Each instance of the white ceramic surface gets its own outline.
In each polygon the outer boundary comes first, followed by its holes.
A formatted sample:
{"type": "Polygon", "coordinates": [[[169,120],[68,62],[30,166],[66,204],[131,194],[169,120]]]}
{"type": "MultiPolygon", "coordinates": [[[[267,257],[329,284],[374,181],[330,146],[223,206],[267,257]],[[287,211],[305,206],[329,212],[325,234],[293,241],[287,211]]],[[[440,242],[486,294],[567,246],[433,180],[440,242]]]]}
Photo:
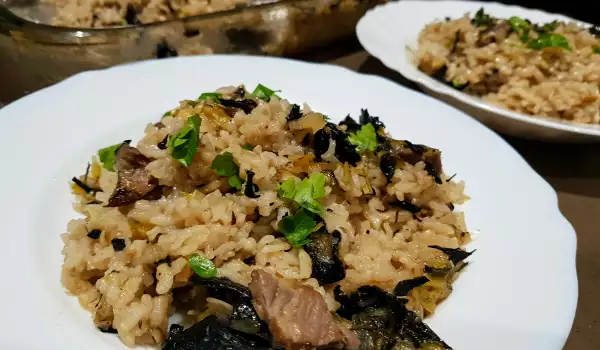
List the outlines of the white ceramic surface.
{"type": "Polygon", "coordinates": [[[3,161],[0,185],[0,221],[2,277],[0,292],[0,322],[4,331],[0,340],[0,349],[49,350],[100,350],[125,348],[115,336],[99,332],[93,325],[89,313],[80,308],[75,298],[68,296],[60,285],[61,247],[60,233],[65,231],[68,220],[76,216],[71,207],[69,179],[83,171],[91,156],[100,148],[127,138],[139,139],[146,124],[158,120],[164,111],[176,105],[180,99],[195,98],[202,92],[226,85],[244,83],[251,88],[259,82],[282,91],[280,95],[299,103],[307,100],[312,107],[338,120],[348,113],[356,116],[362,107],[383,119],[393,136],[441,148],[446,172],[467,183],[466,192],[472,199],[458,210],[464,210],[475,241],[468,248],[479,250],[470,258],[471,264],[455,284],[454,292],[428,322],[441,337],[459,350],[560,349],[570,330],[577,301],[577,280],[575,266],[576,237],[573,229],[559,211],[555,192],[513,149],[494,133],[456,109],[378,77],[358,74],[339,67],[304,63],[289,60],[238,56],[204,56],[143,62],[80,74],[17,101],[0,110],[0,157],[3,161]]]}
{"type": "Polygon", "coordinates": [[[408,79],[414,81],[429,94],[455,106],[500,132],[510,135],[534,139],[567,142],[587,142],[600,141],[600,126],[564,122],[547,118],[537,118],[514,112],[488,103],[457,90],[430,77],[418,70],[413,62],[410,50],[418,47],[417,43],[418,35],[425,25],[437,20],[442,20],[446,17],[458,18],[469,12],[473,14],[482,7],[488,13],[497,17],[517,16],[529,19],[534,22],[548,22],[553,20],[576,21],[568,17],[536,10],[490,2],[462,1],[417,1],[403,0],[378,6],[367,13],[358,23],[356,32],[360,42],[369,53],[379,59],[388,67],[399,72],[408,79]]]}

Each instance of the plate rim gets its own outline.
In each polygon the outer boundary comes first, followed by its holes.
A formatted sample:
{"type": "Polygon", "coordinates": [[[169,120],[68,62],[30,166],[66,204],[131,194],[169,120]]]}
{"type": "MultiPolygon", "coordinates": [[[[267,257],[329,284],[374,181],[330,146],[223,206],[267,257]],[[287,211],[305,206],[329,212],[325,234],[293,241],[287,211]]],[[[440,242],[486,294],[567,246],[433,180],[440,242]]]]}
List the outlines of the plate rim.
{"type": "MultiPolygon", "coordinates": [[[[291,59],[237,55],[214,55],[206,56],[171,58],[167,60],[212,60],[225,59],[232,60],[241,59],[281,61],[293,65],[298,64],[317,69],[334,69],[345,74],[350,74],[362,79],[375,79],[397,89],[403,90],[407,93],[419,95],[427,101],[435,101],[447,108],[454,109],[456,113],[461,114],[465,121],[470,124],[488,137],[494,138],[494,142],[498,142],[500,147],[508,147],[504,150],[514,159],[519,161],[523,172],[527,172],[527,176],[532,176],[532,180],[539,184],[543,189],[543,193],[544,199],[549,201],[548,206],[552,211],[552,217],[564,227],[561,231],[568,236],[569,240],[568,244],[573,248],[570,252],[572,263],[569,267],[572,275],[568,277],[574,278],[573,297],[571,304],[571,314],[574,319],[577,303],[578,287],[576,269],[576,232],[559,209],[557,193],[544,178],[539,175],[513,147],[499,136],[486,127],[480,122],[471,118],[463,112],[428,95],[416,92],[395,83],[387,78],[376,75],[357,72],[347,68],[332,64],[321,64],[291,59]]],[[[104,69],[79,73],[57,84],[62,86],[67,85],[87,77],[102,74],[107,71],[125,69],[129,66],[160,64],[158,60],[148,60],[111,67],[104,69]]],[[[36,100],[39,95],[49,94],[48,90],[56,89],[54,85],[24,97],[0,109],[0,121],[7,114],[25,104],[36,100]]],[[[571,327],[564,329],[564,342],[569,334],[571,327]]],[[[0,188],[4,186],[0,182],[0,188]]],[[[569,324],[572,325],[573,318],[569,324]]]]}
{"type": "MultiPolygon", "coordinates": [[[[463,4],[467,3],[475,7],[482,7],[495,6],[513,9],[517,11],[537,12],[545,15],[552,16],[590,26],[591,24],[560,14],[553,13],[538,9],[524,7],[519,5],[508,5],[496,2],[441,0],[432,1],[418,0],[404,0],[379,5],[369,10],[358,22],[355,30],[359,41],[368,53],[379,59],[385,66],[399,73],[410,80],[441,95],[454,99],[483,111],[491,113],[496,117],[503,117],[523,123],[565,132],[596,137],[600,138],[600,125],[591,125],[567,121],[562,121],[544,116],[533,116],[512,111],[487,102],[483,100],[454,89],[434,79],[416,68],[410,60],[404,57],[396,59],[391,58],[383,52],[383,48],[370,41],[367,33],[371,18],[375,18],[377,13],[387,11],[398,11],[394,8],[401,8],[405,6],[411,6],[410,3],[416,3],[433,6],[438,3],[444,3],[448,4],[457,3],[463,4]]],[[[408,48],[403,48],[406,57],[410,55],[408,48]]]]}

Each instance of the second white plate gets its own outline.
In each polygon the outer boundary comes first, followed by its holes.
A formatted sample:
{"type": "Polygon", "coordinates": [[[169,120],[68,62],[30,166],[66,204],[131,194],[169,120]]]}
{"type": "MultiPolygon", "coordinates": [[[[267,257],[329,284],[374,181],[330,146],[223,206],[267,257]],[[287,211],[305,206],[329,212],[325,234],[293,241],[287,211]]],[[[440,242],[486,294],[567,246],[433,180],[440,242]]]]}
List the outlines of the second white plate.
{"type": "Polygon", "coordinates": [[[440,20],[446,17],[458,18],[469,12],[473,14],[482,7],[493,16],[502,17],[517,16],[530,19],[534,22],[547,22],[555,20],[575,21],[585,25],[590,25],[561,15],[547,13],[543,11],[489,2],[463,1],[405,1],[387,3],[369,11],[358,23],[356,30],[360,42],[369,53],[379,59],[388,67],[399,72],[408,79],[414,81],[429,94],[461,109],[501,133],[533,139],[567,142],[581,142],[600,141],[600,125],[588,125],[534,117],[514,112],[485,102],[448,86],[430,77],[417,69],[412,60],[409,48],[416,49],[418,36],[424,26],[436,20],[440,20]]]}

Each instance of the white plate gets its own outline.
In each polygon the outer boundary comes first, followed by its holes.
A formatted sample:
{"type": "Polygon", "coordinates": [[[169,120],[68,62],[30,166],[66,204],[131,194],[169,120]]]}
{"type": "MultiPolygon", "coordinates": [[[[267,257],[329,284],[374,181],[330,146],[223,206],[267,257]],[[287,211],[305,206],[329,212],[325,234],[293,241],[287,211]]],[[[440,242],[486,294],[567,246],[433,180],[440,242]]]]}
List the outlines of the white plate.
{"type": "Polygon", "coordinates": [[[362,107],[383,119],[393,136],[441,148],[446,173],[458,173],[457,179],[465,181],[467,194],[473,198],[463,208],[475,239],[469,248],[478,250],[471,258],[472,263],[455,285],[455,291],[428,322],[448,343],[461,350],[560,349],[568,335],[574,315],[577,297],[577,282],[575,266],[576,235],[573,229],[559,211],[555,192],[516,152],[494,133],[463,113],[433,99],[374,76],[361,75],[339,67],[304,63],[289,60],[238,56],[204,56],[144,62],[80,74],[17,101],[0,110],[0,157],[3,161],[0,190],[3,199],[0,203],[2,283],[0,290],[0,324],[5,331],[0,339],[0,349],[75,350],[126,349],[115,336],[101,333],[94,327],[89,313],[80,308],[75,298],[67,296],[60,283],[61,252],[62,244],[59,235],[74,216],[68,182],[71,177],[82,172],[91,155],[100,148],[127,138],[139,139],[146,124],[158,120],[163,113],[185,98],[195,98],[202,92],[226,85],[246,83],[250,88],[259,83],[282,90],[281,95],[295,102],[307,101],[314,108],[338,119],[351,112],[355,117],[362,107]]]}
{"type": "MultiPolygon", "coordinates": [[[[497,17],[517,16],[529,19],[534,22],[546,22],[554,20],[575,21],[568,17],[536,10],[490,2],[460,1],[407,1],[391,2],[371,10],[359,21],[356,30],[360,42],[369,53],[379,59],[387,66],[420,85],[427,93],[459,108],[500,132],[510,135],[535,139],[568,142],[579,142],[600,141],[600,125],[588,125],[561,121],[554,119],[533,117],[515,112],[487,103],[480,99],[454,89],[430,77],[417,69],[412,60],[408,47],[416,50],[418,35],[425,25],[437,20],[442,20],[446,17],[458,18],[469,12],[473,14],[482,7],[490,14],[497,17]]],[[[581,21],[576,22],[589,26],[581,21]]]]}

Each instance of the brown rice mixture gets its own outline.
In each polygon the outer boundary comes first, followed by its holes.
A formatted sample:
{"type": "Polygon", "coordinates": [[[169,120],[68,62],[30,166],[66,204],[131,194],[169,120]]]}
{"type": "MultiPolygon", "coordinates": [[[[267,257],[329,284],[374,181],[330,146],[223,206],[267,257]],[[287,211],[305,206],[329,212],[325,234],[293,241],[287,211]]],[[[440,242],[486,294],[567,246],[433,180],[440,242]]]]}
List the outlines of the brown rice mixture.
{"type": "Polygon", "coordinates": [[[52,20],[53,25],[72,27],[82,27],[99,28],[115,26],[122,26],[165,21],[170,19],[179,18],[227,10],[240,6],[246,6],[250,4],[250,0],[219,0],[215,1],[201,0],[182,1],[178,0],[45,0],[45,2],[56,6],[56,14],[52,20]]]}
{"type": "Polygon", "coordinates": [[[200,348],[223,349],[304,349],[330,347],[352,349],[451,349],[422,322],[452,291],[451,285],[470,253],[460,248],[471,240],[462,214],[454,208],[466,199],[463,182],[456,182],[442,172],[441,153],[436,149],[390,138],[380,120],[363,109],[358,122],[348,117],[338,125],[328,121],[328,117],[305,106],[294,105],[260,84],[251,94],[243,86],[222,88],[192,101],[187,99],[157,122],[146,127],[145,135],[134,148],[129,140],[100,150],[83,175],[73,178],[74,207],[83,217],[72,220],[63,236],[62,284],[93,316],[93,322],[102,332],[115,332],[127,346],[151,344],[166,350],[200,348]],[[181,324],[168,325],[170,315],[182,315],[181,324]]]}
{"type": "Polygon", "coordinates": [[[437,21],[426,26],[419,35],[419,45],[414,59],[420,70],[454,87],[489,102],[514,111],[534,116],[544,116],[581,123],[596,124],[600,123],[600,41],[600,27],[585,28],[575,23],[554,22],[536,25],[525,19],[513,17],[507,19],[493,18],[480,9],[472,18],[468,14],[456,20],[437,21]]]}

